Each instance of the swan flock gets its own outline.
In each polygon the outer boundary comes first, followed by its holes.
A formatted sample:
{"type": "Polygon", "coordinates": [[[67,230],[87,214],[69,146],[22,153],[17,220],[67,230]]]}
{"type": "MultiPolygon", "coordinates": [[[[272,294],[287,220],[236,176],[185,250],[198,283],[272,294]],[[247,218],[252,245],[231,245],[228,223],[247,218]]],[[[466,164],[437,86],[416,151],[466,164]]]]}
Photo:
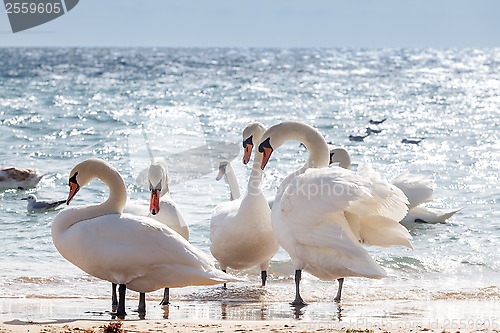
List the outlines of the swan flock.
{"type": "Polygon", "coordinates": [[[149,202],[135,205],[127,200],[127,193],[124,179],[113,166],[104,160],[91,158],[78,163],[69,174],[69,192],[66,202],[68,206],[80,190],[97,177],[109,187],[109,197],[103,203],[80,206],[71,206],[59,212],[52,224],[53,243],[62,256],[88,274],[118,286],[120,296],[113,295],[113,303],[117,305],[116,315],[125,316],[125,291],[129,289],[140,293],[139,310],[145,312],[144,293],[166,288],[162,305],[168,304],[168,289],[189,286],[203,286],[242,281],[227,273],[227,269],[240,270],[256,267],[260,269],[262,286],[266,285],[271,260],[281,246],[290,256],[295,272],[295,296],[292,305],[306,305],[299,290],[303,270],[325,281],[338,280],[339,287],[335,300],[340,302],[343,278],[358,277],[377,279],[387,276],[384,268],[371,257],[364,245],[388,247],[397,246],[412,248],[411,237],[407,229],[399,222],[407,216],[409,208],[415,208],[405,190],[386,180],[369,165],[359,166],[356,172],[349,170],[351,159],[333,160],[329,146],[319,131],[303,122],[285,121],[267,128],[256,122],[249,124],[242,132],[243,164],[249,163],[253,152],[253,161],[245,192],[241,194],[236,176],[229,161],[221,161],[217,180],[225,176],[230,188],[229,200],[215,206],[210,221],[210,252],[219,265],[208,255],[189,242],[189,230],[182,214],[169,192],[167,169],[163,160],[152,159],[149,174],[149,202]],[[273,168],[272,153],[289,140],[301,142],[308,150],[308,158],[304,165],[281,181],[271,207],[261,188],[264,173],[273,168]],[[331,162],[340,162],[339,166],[330,166],[331,162]]]}

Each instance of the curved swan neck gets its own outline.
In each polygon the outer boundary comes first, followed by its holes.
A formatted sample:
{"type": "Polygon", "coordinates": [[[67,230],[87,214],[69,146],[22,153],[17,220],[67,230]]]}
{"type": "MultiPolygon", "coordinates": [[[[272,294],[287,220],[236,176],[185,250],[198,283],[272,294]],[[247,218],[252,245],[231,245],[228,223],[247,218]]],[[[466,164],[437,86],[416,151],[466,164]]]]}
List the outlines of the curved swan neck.
{"type": "Polygon", "coordinates": [[[79,222],[105,215],[114,214],[121,214],[125,205],[127,198],[126,188],[123,179],[117,171],[110,164],[98,159],[89,159],[75,166],[71,172],[70,176],[78,175],[77,180],[81,187],[86,185],[95,178],[101,179],[108,187],[110,191],[108,199],[101,204],[93,205],[78,206],[63,210],[57,215],[52,226],[52,236],[56,245],[59,244],[61,233],[68,229],[72,225],[79,222]]]}
{"type": "Polygon", "coordinates": [[[88,212],[89,218],[110,214],[121,214],[125,206],[127,199],[127,193],[125,183],[123,179],[116,169],[108,163],[102,160],[96,159],[88,159],[73,169],[72,174],[79,173],[78,178],[82,179],[81,185],[82,187],[89,183],[93,179],[98,178],[109,187],[109,196],[107,200],[100,204],[91,206],[87,206],[85,210],[88,212]],[[89,216],[93,214],[95,216],[89,216]]]}
{"type": "Polygon", "coordinates": [[[109,197],[105,202],[100,205],[103,207],[103,212],[110,214],[116,213],[121,214],[125,206],[127,199],[127,194],[125,182],[117,170],[111,167],[112,168],[102,168],[100,172],[102,173],[96,176],[100,179],[107,185],[110,191],[109,197]]]}
{"type": "Polygon", "coordinates": [[[272,137],[271,142],[273,149],[277,149],[279,147],[285,142],[289,140],[295,140],[303,143],[309,152],[309,156],[305,168],[316,167],[325,167],[329,165],[329,149],[326,141],[319,131],[311,126],[300,122],[288,121],[273,126],[264,134],[263,138],[265,139],[270,136],[272,137]]]}
{"type": "Polygon", "coordinates": [[[226,167],[225,178],[227,183],[228,183],[230,191],[230,200],[234,200],[238,199],[241,195],[239,186],[234,170],[229,162],[226,167]]]}

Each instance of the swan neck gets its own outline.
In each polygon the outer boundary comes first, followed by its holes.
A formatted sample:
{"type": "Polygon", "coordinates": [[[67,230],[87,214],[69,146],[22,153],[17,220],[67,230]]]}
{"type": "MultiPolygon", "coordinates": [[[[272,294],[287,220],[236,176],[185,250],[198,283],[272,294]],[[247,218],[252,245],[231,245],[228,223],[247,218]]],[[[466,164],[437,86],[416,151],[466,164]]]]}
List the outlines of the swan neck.
{"type": "Polygon", "coordinates": [[[289,123],[284,123],[280,130],[282,138],[282,142],[290,140],[296,140],[304,144],[307,149],[309,154],[306,167],[317,168],[329,166],[329,159],[330,153],[328,145],[321,133],[314,128],[303,123],[297,122],[291,122],[289,123]]]}
{"type": "Polygon", "coordinates": [[[96,212],[98,215],[92,217],[110,214],[121,214],[125,206],[127,199],[127,193],[125,184],[123,179],[119,173],[114,168],[108,167],[102,167],[97,169],[96,174],[97,178],[104,182],[108,186],[109,190],[109,196],[107,200],[99,205],[94,206],[98,209],[96,212]]]}
{"type": "Polygon", "coordinates": [[[226,167],[225,179],[229,186],[230,192],[230,200],[234,200],[238,199],[241,195],[238,182],[233,168],[232,167],[230,163],[229,162],[227,166],[226,167]]]}
{"type": "Polygon", "coordinates": [[[247,191],[250,192],[251,190],[260,189],[260,185],[262,180],[263,172],[261,168],[262,158],[263,160],[263,154],[256,152],[253,163],[248,185],[247,191]]]}

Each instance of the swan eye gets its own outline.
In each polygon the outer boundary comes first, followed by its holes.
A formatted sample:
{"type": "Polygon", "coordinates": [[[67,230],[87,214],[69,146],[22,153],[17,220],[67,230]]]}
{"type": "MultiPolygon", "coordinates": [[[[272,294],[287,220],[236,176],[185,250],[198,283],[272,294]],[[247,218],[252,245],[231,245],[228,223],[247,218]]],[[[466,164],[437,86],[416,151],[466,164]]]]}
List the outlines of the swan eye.
{"type": "Polygon", "coordinates": [[[250,136],[250,137],[243,141],[243,148],[246,148],[247,145],[253,145],[253,135],[250,136]]]}
{"type": "Polygon", "coordinates": [[[151,182],[150,180],[149,185],[149,190],[152,191],[161,191],[162,187],[162,181],[161,181],[155,186],[154,187],[152,183],[151,182]]]}
{"type": "Polygon", "coordinates": [[[270,143],[270,137],[269,137],[259,145],[258,149],[260,153],[264,153],[265,152],[264,148],[271,148],[272,150],[272,147],[270,143]]]}
{"type": "Polygon", "coordinates": [[[72,183],[78,185],[78,182],[76,178],[78,174],[78,172],[74,172],[76,173],[71,177],[69,179],[69,184],[71,185],[72,183]]]}

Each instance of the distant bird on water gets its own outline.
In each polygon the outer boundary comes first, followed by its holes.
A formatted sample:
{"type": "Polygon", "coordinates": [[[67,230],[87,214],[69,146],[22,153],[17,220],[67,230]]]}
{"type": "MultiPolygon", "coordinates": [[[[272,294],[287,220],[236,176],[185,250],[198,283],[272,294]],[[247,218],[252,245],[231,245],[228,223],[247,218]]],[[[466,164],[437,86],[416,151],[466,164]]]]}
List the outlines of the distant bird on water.
{"type": "Polygon", "coordinates": [[[370,135],[370,131],[369,133],[368,131],[366,135],[349,135],[349,140],[352,141],[360,142],[364,140],[366,137],[370,135]]]}
{"type": "Polygon", "coordinates": [[[418,144],[423,140],[422,138],[418,139],[410,139],[404,138],[401,142],[401,143],[410,144],[418,144]]]}
{"type": "Polygon", "coordinates": [[[377,125],[382,123],[386,121],[388,119],[386,118],[379,120],[374,120],[370,119],[369,123],[372,124],[377,125]]]}
{"type": "Polygon", "coordinates": [[[27,200],[28,204],[27,205],[27,210],[31,212],[43,212],[54,209],[58,207],[66,202],[66,200],[54,201],[38,201],[36,196],[32,194],[31,194],[26,197],[21,199],[22,200],[27,200]]]}
{"type": "Polygon", "coordinates": [[[44,175],[38,173],[36,170],[29,168],[5,167],[0,169],[0,189],[22,189],[31,187],[35,187],[39,182],[44,175]]]}

